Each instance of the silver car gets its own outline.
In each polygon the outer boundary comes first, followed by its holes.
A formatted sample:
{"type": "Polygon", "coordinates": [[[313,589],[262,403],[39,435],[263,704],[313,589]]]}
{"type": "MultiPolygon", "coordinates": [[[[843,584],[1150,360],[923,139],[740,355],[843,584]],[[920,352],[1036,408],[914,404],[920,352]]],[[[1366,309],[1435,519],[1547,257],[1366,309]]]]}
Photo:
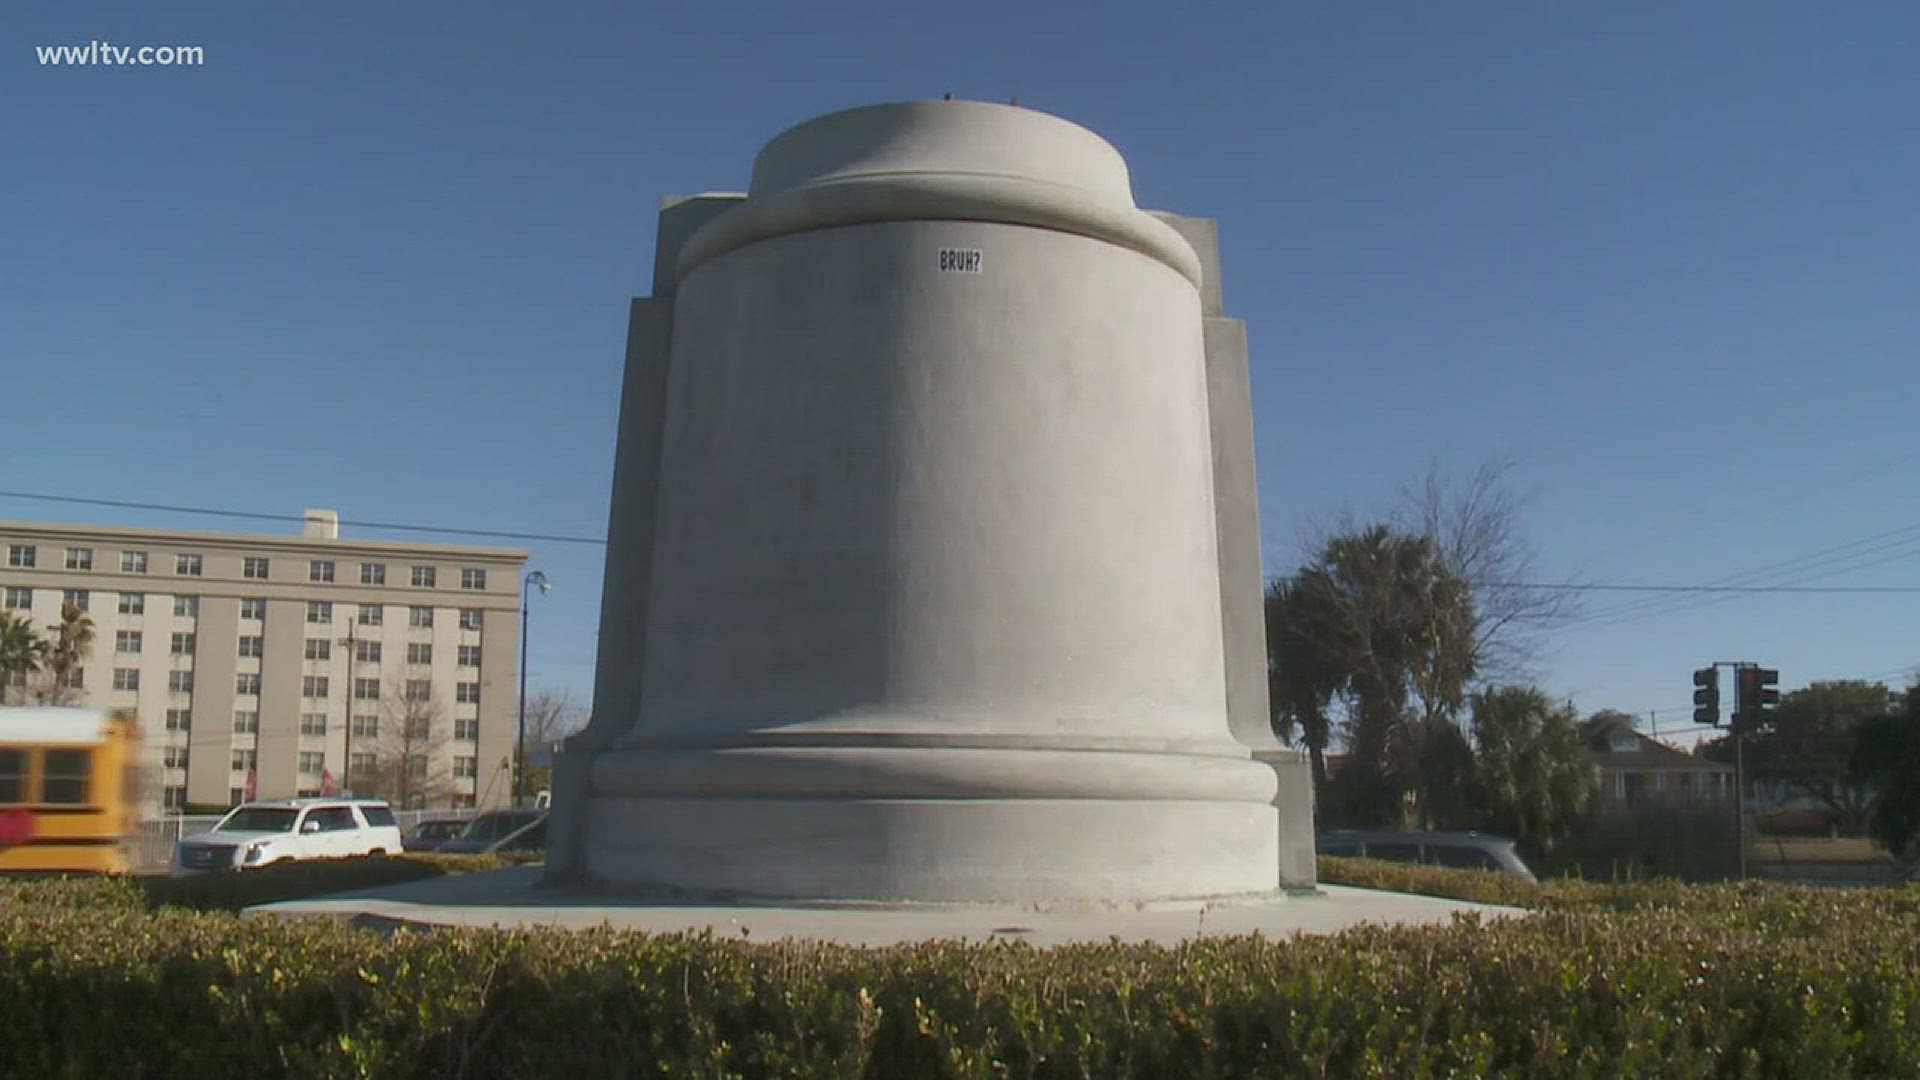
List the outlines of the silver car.
{"type": "Polygon", "coordinates": [[[1476,832],[1423,832],[1372,830],[1336,830],[1316,836],[1316,853],[1320,855],[1362,857],[1454,868],[1490,870],[1533,881],[1536,876],[1519,856],[1513,839],[1476,832]]]}

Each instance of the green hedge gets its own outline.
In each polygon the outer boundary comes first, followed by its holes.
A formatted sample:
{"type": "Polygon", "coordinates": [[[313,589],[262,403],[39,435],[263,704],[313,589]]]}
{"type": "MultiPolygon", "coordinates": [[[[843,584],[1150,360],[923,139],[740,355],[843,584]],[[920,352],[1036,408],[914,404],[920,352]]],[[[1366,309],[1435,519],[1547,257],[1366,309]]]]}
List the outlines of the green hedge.
{"type": "Polygon", "coordinates": [[[1778,886],[1541,886],[1533,917],[1419,929],[1368,929],[1290,942],[1220,938],[1173,949],[1113,944],[1040,951],[1027,946],[934,944],[886,950],[754,944],[716,938],[595,932],[450,931],[385,937],[328,920],[263,920],[161,905],[128,881],[0,883],[0,1074],[41,1077],[511,1077],[534,1076],[1108,1077],[1347,1076],[1911,1076],[1920,1060],[1920,889],[1838,892],[1778,886]]]}

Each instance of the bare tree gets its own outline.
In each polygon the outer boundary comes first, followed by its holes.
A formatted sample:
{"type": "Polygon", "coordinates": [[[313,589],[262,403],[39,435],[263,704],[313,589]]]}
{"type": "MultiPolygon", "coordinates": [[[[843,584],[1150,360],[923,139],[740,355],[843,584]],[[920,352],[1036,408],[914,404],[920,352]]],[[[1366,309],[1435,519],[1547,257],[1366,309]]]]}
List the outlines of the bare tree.
{"type": "Polygon", "coordinates": [[[376,733],[355,740],[356,757],[363,753],[369,757],[351,768],[355,788],[388,800],[399,808],[423,808],[435,803],[450,802],[457,791],[447,750],[452,741],[451,722],[444,704],[432,695],[430,684],[397,676],[387,681],[380,699],[376,733]]]}
{"type": "Polygon", "coordinates": [[[562,691],[540,690],[527,698],[525,716],[525,735],[529,754],[539,747],[553,745],[579,730],[585,723],[585,710],[574,705],[568,692],[562,691]]]}
{"type": "Polygon", "coordinates": [[[1398,517],[1405,529],[1430,538],[1450,571],[1466,583],[1472,592],[1476,672],[1484,682],[1515,678],[1540,656],[1541,634],[1578,615],[1578,595],[1566,589],[1543,586],[1536,553],[1517,524],[1529,500],[1513,490],[1514,462],[1496,458],[1463,476],[1448,472],[1436,459],[1419,483],[1403,489],[1398,517]]]}

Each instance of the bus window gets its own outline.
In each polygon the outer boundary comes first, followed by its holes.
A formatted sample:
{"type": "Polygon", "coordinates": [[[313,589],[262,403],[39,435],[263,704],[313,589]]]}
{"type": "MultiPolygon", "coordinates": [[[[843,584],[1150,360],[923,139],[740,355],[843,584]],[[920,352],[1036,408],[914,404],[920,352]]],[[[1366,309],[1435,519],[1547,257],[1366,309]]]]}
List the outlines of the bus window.
{"type": "Polygon", "coordinates": [[[45,762],[42,786],[42,802],[49,804],[85,804],[87,800],[92,754],[90,750],[50,749],[45,752],[45,762]]]}
{"type": "Polygon", "coordinates": [[[0,749],[0,804],[25,802],[26,751],[18,749],[0,749]]]}

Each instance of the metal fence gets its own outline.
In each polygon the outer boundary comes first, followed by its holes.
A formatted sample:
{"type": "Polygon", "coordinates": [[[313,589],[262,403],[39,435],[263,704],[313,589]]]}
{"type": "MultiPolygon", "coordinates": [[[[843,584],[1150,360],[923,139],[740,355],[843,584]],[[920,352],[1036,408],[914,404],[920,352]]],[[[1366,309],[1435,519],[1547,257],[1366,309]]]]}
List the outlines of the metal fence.
{"type": "MultiPolygon", "coordinates": [[[[132,844],[132,856],[137,870],[162,870],[170,863],[175,846],[181,838],[209,830],[225,815],[186,815],[172,814],[151,818],[142,822],[132,844]]],[[[477,811],[444,810],[395,810],[395,817],[403,834],[422,822],[445,820],[465,821],[473,817],[477,811]]]]}

